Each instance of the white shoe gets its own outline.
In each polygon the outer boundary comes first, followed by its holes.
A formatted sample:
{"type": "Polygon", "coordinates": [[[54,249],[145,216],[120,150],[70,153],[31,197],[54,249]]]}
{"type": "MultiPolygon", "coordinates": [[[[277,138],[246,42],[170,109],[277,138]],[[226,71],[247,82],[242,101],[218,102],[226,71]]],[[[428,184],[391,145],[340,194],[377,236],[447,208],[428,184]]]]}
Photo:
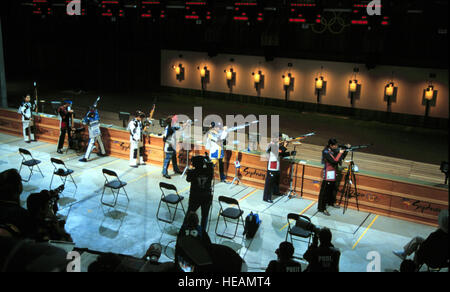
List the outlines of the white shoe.
{"type": "Polygon", "coordinates": [[[393,251],[394,254],[403,260],[407,259],[406,258],[406,256],[404,252],[405,251],[393,251]]]}

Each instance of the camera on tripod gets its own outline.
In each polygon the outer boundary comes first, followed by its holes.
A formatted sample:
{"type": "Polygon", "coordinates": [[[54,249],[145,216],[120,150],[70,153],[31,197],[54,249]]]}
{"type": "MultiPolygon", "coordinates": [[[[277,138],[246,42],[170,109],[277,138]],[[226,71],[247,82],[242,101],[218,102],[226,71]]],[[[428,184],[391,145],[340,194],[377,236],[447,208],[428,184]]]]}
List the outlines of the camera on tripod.
{"type": "Polygon", "coordinates": [[[58,206],[57,203],[60,198],[59,194],[64,190],[64,184],[63,184],[56,188],[57,189],[50,190],[47,192],[48,196],[48,200],[49,206],[53,211],[55,215],[56,214],[58,210],[58,206]]]}

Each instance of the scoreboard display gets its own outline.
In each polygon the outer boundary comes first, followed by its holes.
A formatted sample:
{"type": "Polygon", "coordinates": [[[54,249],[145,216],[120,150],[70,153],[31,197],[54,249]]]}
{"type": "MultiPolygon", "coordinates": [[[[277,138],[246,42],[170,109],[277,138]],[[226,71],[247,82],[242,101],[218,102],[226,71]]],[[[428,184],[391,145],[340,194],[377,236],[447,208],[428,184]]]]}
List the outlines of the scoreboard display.
{"type": "Polygon", "coordinates": [[[354,0],[352,4],[351,23],[353,25],[358,25],[362,26],[375,25],[387,26],[390,25],[390,17],[388,14],[389,12],[386,6],[383,5],[385,1],[381,1],[375,2],[367,0],[354,0]]]}
{"type": "Polygon", "coordinates": [[[86,11],[87,1],[79,0],[64,0],[65,4],[66,14],[71,15],[85,16],[86,15],[86,11]]]}
{"type": "Polygon", "coordinates": [[[101,16],[108,17],[125,17],[125,12],[120,0],[101,0],[100,3],[100,10],[99,12],[101,16]]]}
{"type": "Polygon", "coordinates": [[[41,16],[52,15],[54,14],[53,7],[49,1],[47,0],[32,0],[32,4],[31,2],[32,8],[32,14],[41,16]]]}
{"type": "Polygon", "coordinates": [[[237,21],[263,22],[264,18],[264,12],[263,1],[253,0],[246,0],[248,1],[240,0],[242,1],[236,0],[233,6],[233,19],[237,21]]]}
{"type": "Polygon", "coordinates": [[[166,4],[164,0],[157,1],[151,0],[139,0],[138,3],[139,15],[141,18],[145,18],[160,19],[166,18],[166,12],[165,10],[166,4]]]}
{"type": "Polygon", "coordinates": [[[321,14],[319,5],[316,0],[289,0],[288,3],[288,18],[289,22],[296,23],[304,23],[308,24],[319,23],[321,22],[321,14]]]}
{"type": "Polygon", "coordinates": [[[207,11],[207,6],[208,4],[206,0],[200,1],[201,0],[196,1],[192,0],[186,0],[185,3],[185,12],[184,16],[186,20],[206,20],[207,16],[209,21],[210,18],[211,20],[211,11],[207,11]]]}

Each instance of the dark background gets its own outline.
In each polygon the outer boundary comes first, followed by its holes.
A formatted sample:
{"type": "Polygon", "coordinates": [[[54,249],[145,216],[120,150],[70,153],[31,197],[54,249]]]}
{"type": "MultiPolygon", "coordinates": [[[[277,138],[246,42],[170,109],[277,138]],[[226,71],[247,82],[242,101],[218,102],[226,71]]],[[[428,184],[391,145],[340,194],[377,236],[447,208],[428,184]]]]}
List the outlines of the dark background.
{"type": "MultiPolygon", "coordinates": [[[[195,105],[202,106],[204,114],[214,113],[224,117],[228,114],[277,114],[282,116],[279,129],[293,137],[313,131],[321,134],[309,138],[307,144],[324,145],[330,136],[354,145],[372,143],[377,146],[365,150],[369,153],[437,164],[448,159],[448,119],[441,119],[399,114],[386,115],[382,112],[334,107],[314,108],[315,104],[297,103],[286,106],[268,98],[262,106],[253,96],[231,96],[209,92],[204,97],[202,92],[160,87],[160,49],[206,51],[211,58],[220,53],[265,56],[268,62],[278,57],[350,62],[366,64],[369,69],[381,65],[390,65],[448,69],[448,1],[382,1],[382,18],[389,17],[390,26],[380,26],[380,17],[368,17],[369,25],[349,25],[344,28],[336,21],[332,28],[336,32],[342,29],[342,33],[333,33],[329,30],[319,34],[299,23],[290,23],[289,0],[257,1],[261,5],[247,11],[250,21],[235,21],[236,11],[227,9],[235,1],[207,0],[208,6],[197,12],[204,17],[201,23],[185,19],[185,1],[163,1],[165,6],[153,14],[158,15],[164,10],[164,18],[146,19],[139,17],[139,7],[133,8],[137,1],[131,0],[121,1],[124,17],[101,17],[100,1],[82,0],[87,16],[67,16],[64,5],[65,0],[52,0],[63,5],[59,10],[55,8],[51,16],[33,15],[29,1],[14,1],[0,0],[0,12],[3,34],[9,107],[17,107],[25,93],[33,94],[33,81],[37,81],[40,101],[46,100],[45,112],[51,113],[50,100],[73,99],[77,117],[84,116],[86,108],[94,102],[97,96],[101,96],[100,109],[103,123],[122,125],[116,113],[123,111],[132,113],[138,108],[148,113],[157,97],[156,119],[163,118],[176,112],[182,112],[189,115],[195,105]],[[264,11],[264,22],[256,21],[257,13],[265,7],[275,7],[277,11],[264,11]],[[206,21],[205,14],[208,10],[213,19],[206,21]],[[423,13],[407,13],[413,9],[423,13]],[[166,5],[182,7],[168,9],[166,5]]],[[[330,22],[335,15],[323,9],[351,9],[356,0],[334,0],[322,1],[304,0],[317,2],[319,10],[304,16],[313,23],[318,12],[330,22]]],[[[351,13],[338,13],[347,26],[354,17],[351,13]]]]}
{"type": "MultiPolygon", "coordinates": [[[[7,81],[23,81],[31,84],[35,80],[54,88],[67,89],[130,91],[157,89],[160,83],[160,49],[168,49],[206,51],[212,57],[219,53],[264,55],[268,61],[277,57],[301,58],[364,63],[369,69],[380,64],[437,68],[448,68],[448,41],[447,37],[448,1],[382,1],[382,14],[389,17],[390,26],[380,26],[380,17],[369,17],[369,26],[350,25],[339,34],[334,34],[329,31],[319,34],[301,24],[289,22],[288,0],[259,1],[256,10],[274,6],[278,11],[264,11],[264,21],[233,21],[234,10],[227,10],[226,6],[233,6],[234,1],[221,0],[207,1],[206,9],[212,13],[212,19],[198,24],[194,21],[184,19],[185,9],[166,9],[164,19],[143,19],[138,16],[139,8],[130,8],[139,1],[128,0],[120,1],[126,17],[101,17],[100,0],[82,0],[87,16],[67,16],[64,9],[54,9],[53,14],[47,16],[33,15],[30,6],[23,5],[32,1],[2,1],[0,16],[2,21],[7,81]],[[407,10],[420,10],[424,13],[408,13],[407,10]]],[[[319,12],[325,19],[331,19],[333,14],[322,10],[328,8],[352,8],[352,0],[317,1],[319,12]]],[[[161,1],[166,5],[185,5],[184,1],[172,1],[161,1]]],[[[348,23],[352,16],[348,13],[341,13],[341,17],[348,23]]],[[[53,3],[64,3],[64,0],[54,0],[53,3]]],[[[336,23],[336,30],[340,29],[336,23]]]]}

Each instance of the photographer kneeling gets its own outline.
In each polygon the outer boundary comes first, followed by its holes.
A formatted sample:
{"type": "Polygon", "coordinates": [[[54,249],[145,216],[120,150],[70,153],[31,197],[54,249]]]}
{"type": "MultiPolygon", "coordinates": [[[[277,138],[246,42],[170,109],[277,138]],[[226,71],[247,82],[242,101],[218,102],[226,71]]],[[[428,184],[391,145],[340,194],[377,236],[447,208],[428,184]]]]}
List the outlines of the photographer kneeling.
{"type": "Polygon", "coordinates": [[[30,215],[33,218],[35,225],[34,239],[39,242],[40,241],[56,240],[73,242],[72,237],[64,230],[65,221],[58,219],[54,212],[57,207],[57,201],[59,198],[58,189],[53,191],[43,190],[39,193],[31,193],[27,199],[27,208],[30,215]]]}
{"type": "MultiPolygon", "coordinates": [[[[188,169],[186,180],[191,183],[189,200],[187,214],[194,212],[201,206],[201,230],[206,233],[206,229],[209,210],[212,203],[212,182],[214,174],[214,169],[212,164],[207,156],[195,156],[192,160],[193,169],[188,169]]],[[[186,215],[185,220],[188,219],[186,215]]]]}

